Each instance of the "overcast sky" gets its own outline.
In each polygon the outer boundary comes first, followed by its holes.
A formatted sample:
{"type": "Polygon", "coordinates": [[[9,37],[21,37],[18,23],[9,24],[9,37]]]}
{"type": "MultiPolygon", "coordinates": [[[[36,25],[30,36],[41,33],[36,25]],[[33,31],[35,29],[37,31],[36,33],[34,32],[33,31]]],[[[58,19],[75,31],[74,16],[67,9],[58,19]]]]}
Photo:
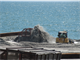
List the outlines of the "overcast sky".
{"type": "Polygon", "coordinates": [[[80,0],[0,0],[1,1],[80,1],[80,0]]]}

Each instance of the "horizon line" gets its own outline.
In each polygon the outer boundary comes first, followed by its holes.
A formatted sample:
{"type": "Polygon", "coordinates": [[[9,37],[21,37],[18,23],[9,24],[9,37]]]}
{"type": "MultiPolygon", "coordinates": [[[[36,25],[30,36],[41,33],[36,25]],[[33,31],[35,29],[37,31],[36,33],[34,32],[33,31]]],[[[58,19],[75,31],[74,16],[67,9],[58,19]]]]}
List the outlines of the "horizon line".
{"type": "Polygon", "coordinates": [[[19,1],[16,0],[12,1],[0,1],[1,2],[80,2],[80,1],[19,1]]]}

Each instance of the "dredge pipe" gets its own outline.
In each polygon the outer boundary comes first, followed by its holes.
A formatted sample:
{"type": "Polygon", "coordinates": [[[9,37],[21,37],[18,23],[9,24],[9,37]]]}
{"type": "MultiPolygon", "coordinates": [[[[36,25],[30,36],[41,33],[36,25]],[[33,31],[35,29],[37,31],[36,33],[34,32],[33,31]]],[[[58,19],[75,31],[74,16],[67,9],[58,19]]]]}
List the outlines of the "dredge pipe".
{"type": "Polygon", "coordinates": [[[11,36],[18,35],[22,32],[21,31],[19,32],[14,32],[4,33],[0,33],[0,37],[11,36]]]}

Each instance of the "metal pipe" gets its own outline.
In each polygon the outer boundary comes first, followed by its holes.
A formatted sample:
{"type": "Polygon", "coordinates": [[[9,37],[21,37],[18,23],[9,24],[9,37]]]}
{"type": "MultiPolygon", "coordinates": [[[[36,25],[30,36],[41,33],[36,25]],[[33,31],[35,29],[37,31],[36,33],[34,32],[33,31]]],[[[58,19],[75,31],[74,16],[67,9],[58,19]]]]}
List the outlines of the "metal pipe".
{"type": "Polygon", "coordinates": [[[0,33],[0,37],[10,36],[17,35],[21,33],[21,30],[20,32],[16,32],[4,33],[0,33]]]}

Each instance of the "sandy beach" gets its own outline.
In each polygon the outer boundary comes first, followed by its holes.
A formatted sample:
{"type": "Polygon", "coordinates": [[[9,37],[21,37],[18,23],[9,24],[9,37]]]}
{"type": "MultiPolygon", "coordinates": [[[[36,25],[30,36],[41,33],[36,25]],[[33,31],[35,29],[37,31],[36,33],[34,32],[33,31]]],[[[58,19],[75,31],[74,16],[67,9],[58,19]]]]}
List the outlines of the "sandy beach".
{"type": "Polygon", "coordinates": [[[42,42],[43,43],[36,42],[26,41],[14,42],[14,40],[17,36],[18,38],[17,34],[16,36],[12,36],[0,37],[0,46],[19,46],[24,47],[24,46],[28,47],[26,46],[31,47],[35,47],[42,48],[50,50],[62,51],[60,52],[65,53],[80,53],[80,42],[77,42],[72,44],[68,44],[62,43],[64,44],[60,43],[54,43],[42,42]]]}

